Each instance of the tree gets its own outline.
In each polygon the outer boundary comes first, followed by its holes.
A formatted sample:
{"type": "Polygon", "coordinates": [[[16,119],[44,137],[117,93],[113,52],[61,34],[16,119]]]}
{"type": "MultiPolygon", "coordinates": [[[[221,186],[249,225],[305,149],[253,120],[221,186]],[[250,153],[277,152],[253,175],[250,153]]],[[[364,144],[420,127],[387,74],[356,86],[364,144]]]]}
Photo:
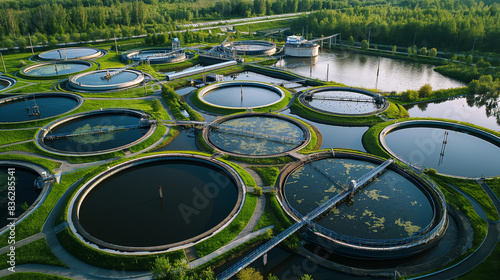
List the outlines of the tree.
{"type": "Polygon", "coordinates": [[[182,260],[176,260],[172,265],[168,258],[157,258],[154,263],[152,273],[153,275],[153,279],[184,279],[186,276],[186,272],[189,268],[188,264],[182,260]]]}
{"type": "Polygon", "coordinates": [[[353,47],[355,43],[353,36],[350,36],[348,39],[348,46],[353,47]]]}
{"type": "Polygon", "coordinates": [[[473,58],[472,55],[469,54],[466,58],[465,61],[470,64],[471,63],[473,62],[473,58]]]}
{"type": "Polygon", "coordinates": [[[418,92],[418,96],[421,98],[425,98],[431,96],[432,94],[432,88],[429,84],[425,84],[420,88],[418,92]]]}
{"type": "Polygon", "coordinates": [[[361,43],[361,49],[366,50],[370,49],[369,48],[369,44],[367,40],[362,40],[361,43]]]}
{"type": "Polygon", "coordinates": [[[161,101],[158,99],[154,99],[152,105],[153,110],[156,112],[158,112],[162,110],[163,108],[161,101]]]}
{"type": "Polygon", "coordinates": [[[422,47],[419,52],[421,56],[422,55],[427,55],[428,53],[428,52],[426,47],[422,47]]]}
{"type": "Polygon", "coordinates": [[[237,279],[240,280],[263,280],[263,277],[260,272],[251,267],[249,267],[240,271],[237,275],[237,279]]]}
{"type": "Polygon", "coordinates": [[[254,187],[254,194],[259,195],[257,196],[261,196],[263,195],[263,191],[261,187],[254,187]]]}
{"type": "Polygon", "coordinates": [[[429,52],[429,56],[433,58],[437,56],[437,49],[435,48],[431,48],[431,50],[429,52]]]}
{"type": "Polygon", "coordinates": [[[414,101],[418,99],[418,92],[414,90],[408,90],[404,92],[402,92],[402,95],[403,99],[409,102],[410,102],[414,101]]]}

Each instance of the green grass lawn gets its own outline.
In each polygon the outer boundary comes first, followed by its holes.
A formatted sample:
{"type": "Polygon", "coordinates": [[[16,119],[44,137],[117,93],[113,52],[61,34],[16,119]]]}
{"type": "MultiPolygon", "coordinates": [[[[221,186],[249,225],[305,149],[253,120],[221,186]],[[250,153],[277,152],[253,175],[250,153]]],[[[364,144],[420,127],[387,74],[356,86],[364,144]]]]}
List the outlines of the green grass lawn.
{"type": "Polygon", "coordinates": [[[257,204],[257,195],[247,193],[246,199],[245,199],[243,207],[238,215],[231,224],[221,231],[214,236],[202,242],[195,245],[196,250],[199,256],[202,257],[229,243],[231,241],[243,230],[250,220],[254,212],[255,208],[257,204]]]}
{"type": "Polygon", "coordinates": [[[34,139],[35,135],[38,130],[39,129],[28,129],[24,130],[2,131],[0,131],[0,145],[2,145],[19,142],[21,141],[30,140],[34,139]]]}
{"type": "MultiPolygon", "coordinates": [[[[109,68],[120,68],[125,66],[125,64],[124,63],[120,61],[120,55],[117,55],[115,51],[110,51],[108,50],[108,53],[104,56],[95,60],[100,64],[100,68],[101,70],[109,68]]],[[[108,48],[104,48],[109,50],[109,45],[108,44],[108,48]]]]}
{"type": "Polygon", "coordinates": [[[14,160],[31,162],[32,163],[37,164],[46,168],[52,172],[53,172],[53,170],[58,168],[62,165],[61,164],[60,162],[52,161],[47,159],[36,157],[27,156],[14,154],[2,154],[0,157],[1,160],[14,160]]]}
{"type": "Polygon", "coordinates": [[[263,167],[257,166],[252,166],[251,169],[258,173],[262,180],[264,186],[274,186],[279,175],[280,174],[278,166],[267,166],[263,167]]]}
{"type": "MultiPolygon", "coordinates": [[[[16,248],[15,252],[16,254],[16,265],[29,264],[39,264],[59,266],[64,267],[68,267],[56,257],[46,242],[45,238],[41,238],[33,242],[20,247],[16,248]]],[[[10,267],[8,261],[10,257],[3,253],[0,257],[0,269],[5,269],[10,267]]]]}
{"type": "Polygon", "coordinates": [[[34,279],[41,280],[68,280],[72,278],[68,278],[52,275],[47,274],[32,272],[17,272],[15,273],[9,274],[6,276],[2,277],[2,279],[7,280],[30,280],[34,279]]]}

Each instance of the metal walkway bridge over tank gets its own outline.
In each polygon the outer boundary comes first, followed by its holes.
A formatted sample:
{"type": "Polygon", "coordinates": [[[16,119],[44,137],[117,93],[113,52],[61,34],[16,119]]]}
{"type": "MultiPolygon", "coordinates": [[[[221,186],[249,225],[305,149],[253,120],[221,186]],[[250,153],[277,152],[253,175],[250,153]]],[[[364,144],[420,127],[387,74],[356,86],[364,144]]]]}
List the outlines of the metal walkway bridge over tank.
{"type": "Polygon", "coordinates": [[[300,220],[288,228],[281,232],[273,238],[249,254],[229,268],[217,276],[217,280],[226,280],[233,276],[257,259],[265,254],[282,241],[297,231],[305,225],[310,225],[314,224],[314,220],[333,207],[345,199],[353,196],[356,192],[364,187],[375,178],[382,174],[393,161],[391,158],[377,167],[364,174],[364,175],[357,180],[352,180],[348,188],[346,188],[342,191],[304,216],[302,216],[300,220]]]}

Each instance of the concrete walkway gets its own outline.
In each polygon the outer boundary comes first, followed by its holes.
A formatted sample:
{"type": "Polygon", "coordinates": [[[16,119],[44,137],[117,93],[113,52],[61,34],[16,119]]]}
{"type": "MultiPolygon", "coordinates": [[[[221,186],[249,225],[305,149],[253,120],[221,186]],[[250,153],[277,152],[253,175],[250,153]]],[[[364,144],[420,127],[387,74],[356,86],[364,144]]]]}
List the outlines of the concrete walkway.
{"type": "Polygon", "coordinates": [[[35,140],[33,139],[29,139],[31,140],[26,140],[18,142],[11,143],[2,145],[0,145],[0,148],[16,145],[21,144],[32,142],[35,140]]]}
{"type": "Polygon", "coordinates": [[[246,226],[239,235],[235,237],[235,240],[242,238],[242,237],[252,233],[254,228],[255,228],[259,221],[264,211],[265,207],[265,203],[266,201],[265,196],[259,196],[257,200],[257,204],[253,214],[250,220],[246,226]]]}

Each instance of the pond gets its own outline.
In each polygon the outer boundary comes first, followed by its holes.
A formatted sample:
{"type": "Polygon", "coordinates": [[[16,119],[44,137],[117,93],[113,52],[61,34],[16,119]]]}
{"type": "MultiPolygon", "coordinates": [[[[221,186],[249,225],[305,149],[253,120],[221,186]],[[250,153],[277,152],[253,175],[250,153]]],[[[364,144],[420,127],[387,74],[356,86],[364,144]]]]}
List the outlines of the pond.
{"type": "MultiPolygon", "coordinates": [[[[311,78],[317,78],[321,80],[326,80],[328,71],[328,80],[356,87],[360,87],[374,89],[378,89],[384,92],[398,91],[399,92],[410,89],[417,90],[422,86],[429,83],[433,89],[441,89],[461,87],[465,86],[465,83],[448,78],[437,72],[433,71],[434,66],[425,64],[383,57],[380,60],[380,70],[377,84],[377,71],[379,58],[375,56],[323,49],[319,53],[318,57],[313,59],[312,74],[311,78]]],[[[280,67],[282,66],[288,70],[306,77],[310,77],[311,63],[311,58],[301,58],[285,57],[282,62],[278,61],[275,66],[280,67]]]]}
{"type": "Polygon", "coordinates": [[[437,101],[407,105],[404,106],[408,111],[411,117],[427,118],[425,117],[448,119],[471,123],[480,126],[497,131],[500,131],[500,111],[499,100],[496,98],[489,98],[484,95],[469,95],[465,97],[460,97],[437,101]]]}

